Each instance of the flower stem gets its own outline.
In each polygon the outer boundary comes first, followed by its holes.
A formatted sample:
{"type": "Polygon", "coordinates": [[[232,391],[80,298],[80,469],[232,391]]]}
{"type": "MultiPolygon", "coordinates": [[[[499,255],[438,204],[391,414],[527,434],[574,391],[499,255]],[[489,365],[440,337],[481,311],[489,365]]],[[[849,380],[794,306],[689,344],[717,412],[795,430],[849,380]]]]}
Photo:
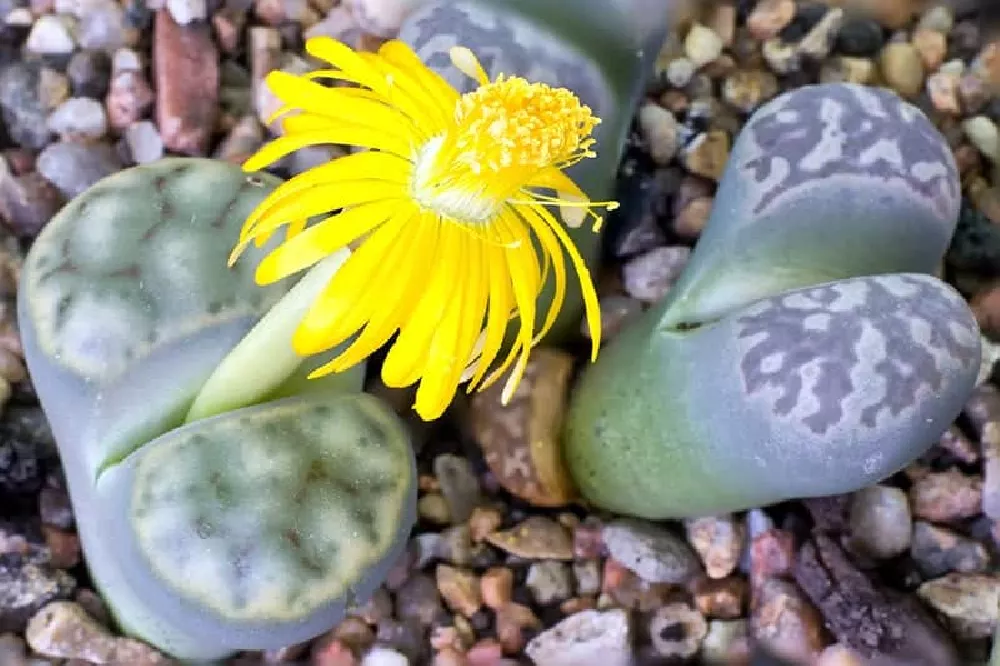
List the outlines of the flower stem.
{"type": "MultiPolygon", "coordinates": [[[[196,397],[185,418],[184,424],[256,403],[278,389],[298,371],[304,360],[292,348],[292,337],[300,321],[321,291],[350,255],[349,250],[343,249],[327,257],[317,264],[267,312],[216,368],[196,397]]],[[[356,373],[345,373],[349,382],[356,373]]]]}

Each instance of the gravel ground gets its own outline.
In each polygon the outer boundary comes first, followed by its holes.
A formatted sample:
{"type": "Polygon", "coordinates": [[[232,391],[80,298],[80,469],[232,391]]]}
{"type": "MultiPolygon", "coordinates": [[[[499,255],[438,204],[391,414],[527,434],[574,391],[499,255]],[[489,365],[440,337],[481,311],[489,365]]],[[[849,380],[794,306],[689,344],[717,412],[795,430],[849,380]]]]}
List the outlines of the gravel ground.
{"type": "MultiPolygon", "coordinates": [[[[639,664],[746,663],[754,641],[808,665],[947,664],[950,649],[983,664],[1000,611],[1000,575],[994,571],[1000,536],[1000,391],[990,382],[978,388],[962,416],[926,456],[884,483],[859,493],[683,522],[650,523],[560,506],[567,490],[554,451],[559,415],[532,398],[565,395],[575,358],[567,351],[541,350],[534,357],[519,398],[504,409],[493,391],[457,405],[456,416],[430,426],[414,424],[420,437],[420,518],[407,554],[370,602],[311,644],[234,658],[233,664],[400,665],[474,666],[566,663],[575,639],[639,664]],[[510,424],[533,422],[537,440],[510,424]]],[[[116,636],[85,572],[57,454],[22,362],[13,301],[23,249],[66,201],[108,173],[170,155],[209,155],[238,164],[268,138],[265,119],[275,102],[259,84],[270,69],[302,71],[301,44],[307,35],[329,34],[362,48],[374,48],[396,22],[393,0],[131,0],[0,0],[0,395],[5,405],[0,424],[0,666],[172,663],[143,644],[116,636]]],[[[606,336],[668,292],[707,219],[730,146],[749,113],[781,91],[821,80],[887,85],[923,108],[947,137],[960,167],[966,199],[959,230],[941,273],[967,295],[986,334],[1000,337],[1000,192],[991,173],[1000,156],[1000,40],[992,42],[982,20],[931,3],[910,19],[906,1],[883,0],[870,19],[802,0],[717,3],[665,46],[622,164],[619,195],[624,207],[610,220],[607,273],[600,280],[606,336]]],[[[287,159],[278,172],[287,176],[329,158],[335,151],[316,148],[287,159]]],[[[407,397],[391,396],[405,413],[407,397]]]]}

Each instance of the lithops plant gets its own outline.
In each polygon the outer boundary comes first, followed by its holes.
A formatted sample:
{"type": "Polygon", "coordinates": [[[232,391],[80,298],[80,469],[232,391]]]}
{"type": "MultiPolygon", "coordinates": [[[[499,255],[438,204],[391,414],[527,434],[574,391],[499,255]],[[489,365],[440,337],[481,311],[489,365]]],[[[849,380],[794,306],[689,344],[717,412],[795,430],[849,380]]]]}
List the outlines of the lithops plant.
{"type": "Polygon", "coordinates": [[[684,517],[744,509],[787,499],[849,492],[889,476],[928,449],[958,414],[976,380],[980,362],[980,335],[973,315],[955,289],[932,276],[946,250],[959,214],[960,187],[956,168],[945,141],[921,112],[889,91],[846,84],[822,84],[784,93],[753,115],[734,146],[705,231],[673,291],[604,349],[596,364],[586,369],[573,394],[563,441],[568,463],[584,497],[605,508],[648,518],[684,517]]]}
{"type": "MultiPolygon", "coordinates": [[[[27,364],[60,450],[86,559],[96,584],[125,630],[182,659],[210,660],[237,650],[278,647],[307,639],[335,624],[348,603],[365,598],[381,581],[400,552],[415,517],[415,471],[410,441],[397,416],[373,397],[360,393],[364,367],[316,381],[303,380],[311,368],[291,353],[291,333],[317,281],[281,282],[262,289],[252,281],[256,263],[271,246],[258,249],[230,270],[226,261],[244,218],[280,181],[264,174],[245,175],[237,166],[205,159],[173,158],[109,176],[69,203],[42,232],[30,250],[22,272],[18,308],[27,364]]],[[[344,256],[333,256],[318,281],[335,271],[344,256]]]]}
{"type": "MultiPolygon", "coordinates": [[[[408,43],[426,64],[437,71],[460,91],[469,91],[476,83],[450,65],[449,48],[463,45],[474,52],[491,78],[502,73],[570,89],[602,120],[593,135],[597,142],[597,157],[579,162],[565,171],[593,201],[606,200],[613,195],[616,172],[636,105],[653,71],[653,63],[667,35],[670,23],[687,0],[602,0],[588,3],[584,12],[577,3],[562,0],[417,0],[400,27],[399,38],[408,43]]],[[[571,283],[558,321],[550,337],[554,339],[577,330],[583,307],[578,285],[571,283]]],[[[595,269],[600,255],[601,235],[593,232],[590,225],[573,224],[568,230],[590,268],[595,269]]],[[[550,278],[543,302],[551,299],[553,283],[550,278]]],[[[574,213],[566,208],[563,215],[574,213]]]]}

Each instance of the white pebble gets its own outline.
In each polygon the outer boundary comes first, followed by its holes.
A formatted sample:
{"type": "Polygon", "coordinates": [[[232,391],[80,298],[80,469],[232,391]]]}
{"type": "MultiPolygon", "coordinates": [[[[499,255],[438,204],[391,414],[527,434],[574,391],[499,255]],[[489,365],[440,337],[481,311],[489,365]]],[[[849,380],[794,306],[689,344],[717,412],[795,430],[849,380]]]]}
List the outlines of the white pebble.
{"type": "Polygon", "coordinates": [[[721,55],[724,45],[722,38],[710,28],[700,24],[694,24],[689,31],[684,43],[685,53],[694,65],[699,68],[715,60],[721,55]]]}
{"type": "Polygon", "coordinates": [[[409,666],[409,660],[402,654],[392,649],[383,647],[374,647],[362,659],[361,666],[409,666]]]}
{"type": "Polygon", "coordinates": [[[93,99],[85,97],[69,98],[53,111],[48,118],[47,125],[50,130],[60,136],[63,140],[84,139],[99,139],[107,133],[108,125],[107,118],[103,104],[93,99]]]}
{"type": "Polygon", "coordinates": [[[76,44],[67,22],[54,15],[43,15],[37,19],[27,39],[25,47],[29,53],[49,55],[68,54],[73,52],[76,44]]]}
{"type": "Polygon", "coordinates": [[[202,20],[206,19],[208,14],[206,0],[166,0],[166,6],[167,10],[178,24],[185,25],[197,20],[202,20]]]}
{"type": "Polygon", "coordinates": [[[684,88],[690,83],[696,71],[696,68],[691,60],[682,57],[674,60],[669,63],[666,70],[666,78],[671,85],[676,88],[684,88]]]}
{"type": "Polygon", "coordinates": [[[963,124],[963,130],[970,140],[979,150],[983,155],[993,162],[1000,160],[1000,131],[992,120],[984,116],[977,116],[967,120],[963,124]]]}
{"type": "Polygon", "coordinates": [[[138,165],[156,161],[164,156],[164,145],[155,124],[150,121],[140,121],[132,124],[126,129],[125,138],[133,159],[138,165]]]}
{"type": "Polygon", "coordinates": [[[680,143],[678,122],[670,111],[652,102],[646,102],[640,107],[638,115],[638,122],[641,133],[649,144],[650,153],[656,164],[667,165],[676,154],[680,143]]]}
{"type": "Polygon", "coordinates": [[[123,72],[130,71],[142,71],[142,62],[141,57],[138,52],[132,49],[123,47],[115,50],[112,60],[112,78],[123,72]]]}
{"type": "Polygon", "coordinates": [[[579,666],[585,664],[599,664],[603,666],[628,666],[632,661],[630,629],[628,616],[624,610],[616,609],[605,611],[587,610],[569,616],[554,626],[538,635],[529,642],[525,651],[532,662],[540,666],[579,666]]]}

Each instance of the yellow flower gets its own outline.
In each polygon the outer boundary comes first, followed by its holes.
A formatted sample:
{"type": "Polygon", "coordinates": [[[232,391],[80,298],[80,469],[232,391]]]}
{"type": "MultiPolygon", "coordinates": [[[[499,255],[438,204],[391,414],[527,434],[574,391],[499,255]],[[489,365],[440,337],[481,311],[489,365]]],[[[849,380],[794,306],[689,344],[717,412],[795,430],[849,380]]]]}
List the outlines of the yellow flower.
{"type": "Polygon", "coordinates": [[[440,417],[464,380],[469,392],[491,385],[514,364],[501,398],[507,402],[523,375],[530,350],[553,325],[566,293],[566,254],[580,278],[595,360],[600,343],[599,308],[588,270],[568,234],[545,205],[560,205],[576,226],[589,214],[597,231],[602,220],[591,209],[596,206],[616,207],[614,202],[593,203],[561,170],[593,155],[591,131],[599,121],[570,91],[503,75],[491,82],[469,49],[452,48],[452,63],[481,86],[461,96],[401,41],[388,41],[376,53],[356,52],[329,37],[308,40],[306,52],[334,66],[301,76],[273,71],[265,82],[284,104],[274,118],[283,117],[283,133],[244,163],[244,171],[256,171],[302,147],[318,144],[346,144],[365,149],[308,170],[277,187],[246,220],[229,265],[254,241],[259,248],[278,228],[288,225],[285,240],[259,263],[255,281],[265,285],[306,269],[344,246],[356,249],[314,302],[294,333],[293,346],[299,355],[321,354],[356,336],[344,351],[309,376],[347,370],[387,343],[398,332],[382,366],[383,381],[392,388],[419,383],[414,408],[425,421],[440,417]],[[536,302],[550,270],[554,278],[555,298],[536,332],[536,302]],[[492,372],[511,319],[518,319],[518,331],[507,357],[492,372]],[[341,82],[336,88],[319,84],[319,78],[341,82]]]}

